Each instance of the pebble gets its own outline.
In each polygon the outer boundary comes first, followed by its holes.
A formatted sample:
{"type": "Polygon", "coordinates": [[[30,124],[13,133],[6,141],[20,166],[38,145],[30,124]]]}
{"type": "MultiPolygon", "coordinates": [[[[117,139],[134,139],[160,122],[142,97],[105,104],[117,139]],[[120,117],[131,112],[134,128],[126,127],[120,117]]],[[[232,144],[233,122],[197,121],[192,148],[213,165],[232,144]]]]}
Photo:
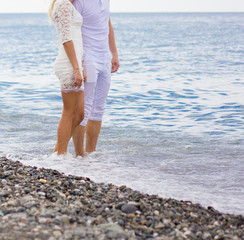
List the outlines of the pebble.
{"type": "Polygon", "coordinates": [[[59,231],[54,231],[53,234],[55,238],[60,238],[62,235],[63,234],[59,231]]]}
{"type": "Polygon", "coordinates": [[[103,223],[105,224],[101,224],[97,226],[99,228],[111,231],[118,233],[123,233],[124,231],[122,227],[116,223],[103,223]]]}
{"type": "Polygon", "coordinates": [[[158,210],[155,210],[154,213],[157,217],[160,213],[158,210]]]}
{"type": "Polygon", "coordinates": [[[166,226],[164,224],[160,222],[161,223],[159,223],[155,226],[155,230],[156,229],[164,228],[166,226]]]}
{"type": "Polygon", "coordinates": [[[133,213],[137,211],[137,207],[133,206],[135,205],[128,204],[124,204],[121,208],[121,211],[128,214],[131,213],[133,213]]]}
{"type": "Polygon", "coordinates": [[[44,192],[38,192],[38,195],[45,197],[46,195],[46,193],[44,192]]]}
{"type": "Polygon", "coordinates": [[[40,183],[45,184],[48,182],[44,179],[40,179],[40,181],[39,179],[40,183]]]}

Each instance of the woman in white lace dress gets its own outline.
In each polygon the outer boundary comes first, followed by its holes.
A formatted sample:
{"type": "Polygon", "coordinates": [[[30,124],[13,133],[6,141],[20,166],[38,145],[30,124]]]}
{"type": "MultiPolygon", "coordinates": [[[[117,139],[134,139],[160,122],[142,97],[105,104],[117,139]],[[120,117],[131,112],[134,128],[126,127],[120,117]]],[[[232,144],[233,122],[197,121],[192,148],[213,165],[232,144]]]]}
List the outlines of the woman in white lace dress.
{"type": "Polygon", "coordinates": [[[75,9],[72,4],[72,0],[53,0],[49,12],[49,16],[56,28],[58,34],[59,44],[59,51],[54,66],[55,73],[60,82],[61,91],[63,102],[63,109],[61,118],[59,123],[57,137],[57,142],[54,150],[58,155],[67,153],[68,143],[76,126],[83,120],[84,114],[84,95],[82,83],[85,79],[85,72],[83,72],[84,78],[84,80],[82,75],[82,64],[81,62],[83,51],[81,31],[82,17],[75,9]]]}

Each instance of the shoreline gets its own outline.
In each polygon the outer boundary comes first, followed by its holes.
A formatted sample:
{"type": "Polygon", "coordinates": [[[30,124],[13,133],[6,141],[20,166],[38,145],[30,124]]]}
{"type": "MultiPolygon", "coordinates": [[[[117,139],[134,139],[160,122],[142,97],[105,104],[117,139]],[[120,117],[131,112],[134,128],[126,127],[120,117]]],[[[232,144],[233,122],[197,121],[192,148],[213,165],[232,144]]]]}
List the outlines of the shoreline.
{"type": "Polygon", "coordinates": [[[47,239],[51,240],[60,239],[180,239],[243,239],[244,225],[244,216],[240,215],[222,213],[211,207],[206,208],[188,201],[181,201],[142,193],[124,186],[116,186],[112,184],[96,183],[85,177],[65,175],[56,170],[27,166],[17,161],[13,161],[0,156],[0,239],[47,239]]]}

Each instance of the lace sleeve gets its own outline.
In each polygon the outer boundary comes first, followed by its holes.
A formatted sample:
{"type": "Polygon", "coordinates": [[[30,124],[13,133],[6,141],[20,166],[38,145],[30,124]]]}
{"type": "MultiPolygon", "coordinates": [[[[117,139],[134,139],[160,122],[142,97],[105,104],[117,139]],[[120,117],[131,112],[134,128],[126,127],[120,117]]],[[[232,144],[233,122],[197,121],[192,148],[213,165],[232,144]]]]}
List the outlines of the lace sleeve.
{"type": "Polygon", "coordinates": [[[66,0],[64,0],[55,3],[55,6],[53,14],[53,21],[56,25],[57,30],[60,40],[62,44],[71,40],[72,40],[71,33],[71,22],[73,10],[72,6],[70,2],[66,0]]]}

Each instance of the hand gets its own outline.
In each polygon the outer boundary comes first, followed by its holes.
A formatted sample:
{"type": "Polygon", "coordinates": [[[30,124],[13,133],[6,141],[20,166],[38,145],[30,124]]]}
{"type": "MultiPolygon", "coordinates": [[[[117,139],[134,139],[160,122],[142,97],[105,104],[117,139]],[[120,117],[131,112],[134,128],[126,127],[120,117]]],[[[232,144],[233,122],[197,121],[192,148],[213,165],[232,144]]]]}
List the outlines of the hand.
{"type": "Polygon", "coordinates": [[[75,69],[74,72],[74,85],[78,87],[79,89],[81,87],[83,79],[79,69],[75,69]]]}
{"type": "Polygon", "coordinates": [[[111,62],[112,65],[111,69],[111,73],[117,72],[118,69],[120,65],[119,62],[118,56],[113,56],[111,62]]]}
{"type": "Polygon", "coordinates": [[[87,80],[87,75],[85,70],[83,69],[82,73],[83,75],[84,82],[88,81],[87,80]]]}

